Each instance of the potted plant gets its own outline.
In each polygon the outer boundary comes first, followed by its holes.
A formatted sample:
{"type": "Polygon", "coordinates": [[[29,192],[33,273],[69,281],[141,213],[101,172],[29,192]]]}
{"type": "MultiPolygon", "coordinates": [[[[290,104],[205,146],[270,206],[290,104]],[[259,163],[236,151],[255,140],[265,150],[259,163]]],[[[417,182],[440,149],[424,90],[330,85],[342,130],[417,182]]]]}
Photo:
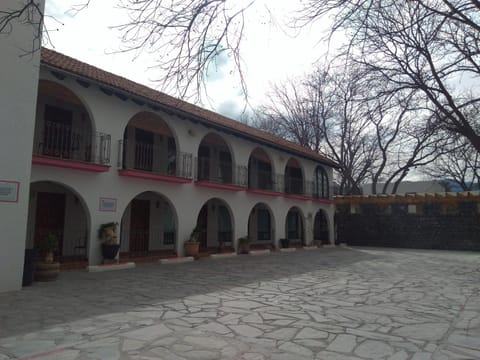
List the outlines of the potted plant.
{"type": "Polygon", "coordinates": [[[284,248],[288,248],[289,246],[289,239],[287,238],[282,238],[280,239],[281,247],[284,248]]]}
{"type": "Polygon", "coordinates": [[[238,250],[240,254],[248,254],[250,250],[250,244],[251,242],[249,237],[247,236],[243,236],[245,237],[240,237],[238,240],[238,250]]]}
{"type": "Polygon", "coordinates": [[[192,256],[196,258],[198,257],[199,251],[199,244],[200,246],[199,238],[202,232],[202,229],[198,226],[196,226],[192,231],[192,232],[188,240],[184,243],[185,253],[186,256],[192,256]]]}
{"type": "Polygon", "coordinates": [[[101,224],[98,230],[98,237],[102,244],[102,253],[103,259],[114,260],[118,253],[120,246],[118,242],[117,234],[116,233],[117,223],[113,222],[101,224]]]}
{"type": "Polygon", "coordinates": [[[44,256],[43,261],[37,263],[35,274],[35,280],[40,281],[49,281],[53,280],[57,278],[59,274],[60,264],[54,261],[54,252],[58,250],[59,246],[58,239],[56,235],[52,233],[48,233],[48,235],[41,241],[40,246],[41,251],[44,256]]]}
{"type": "Polygon", "coordinates": [[[49,233],[43,240],[41,243],[41,250],[44,255],[44,262],[47,263],[53,263],[54,261],[54,252],[58,250],[58,240],[55,234],[51,233],[49,233]]]}

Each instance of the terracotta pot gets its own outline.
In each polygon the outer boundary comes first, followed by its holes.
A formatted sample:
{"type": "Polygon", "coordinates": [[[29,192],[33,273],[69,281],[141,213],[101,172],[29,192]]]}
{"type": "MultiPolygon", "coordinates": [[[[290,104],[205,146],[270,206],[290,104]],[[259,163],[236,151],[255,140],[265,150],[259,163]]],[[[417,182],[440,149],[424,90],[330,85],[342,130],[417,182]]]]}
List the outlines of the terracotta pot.
{"type": "Polygon", "coordinates": [[[38,281],[51,281],[56,279],[59,275],[60,268],[60,264],[57,262],[53,262],[51,263],[37,263],[35,274],[35,280],[38,281]]]}
{"type": "Polygon", "coordinates": [[[239,246],[239,253],[242,254],[249,254],[250,248],[250,243],[240,243],[239,246]]]}
{"type": "Polygon", "coordinates": [[[188,241],[184,243],[185,255],[188,256],[198,257],[199,252],[199,248],[200,244],[199,242],[188,241]]]}

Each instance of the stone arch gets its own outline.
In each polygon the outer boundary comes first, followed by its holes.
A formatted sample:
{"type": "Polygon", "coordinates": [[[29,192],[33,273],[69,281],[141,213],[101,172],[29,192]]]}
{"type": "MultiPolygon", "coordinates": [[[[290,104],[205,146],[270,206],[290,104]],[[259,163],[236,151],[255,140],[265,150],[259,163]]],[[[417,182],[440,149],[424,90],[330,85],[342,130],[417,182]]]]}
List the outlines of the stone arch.
{"type": "Polygon", "coordinates": [[[289,240],[291,244],[300,246],[305,245],[306,237],[305,233],[306,229],[305,217],[302,210],[298,206],[293,206],[288,210],[285,220],[285,237],[289,240]]]}
{"type": "Polygon", "coordinates": [[[200,249],[204,251],[209,250],[213,251],[215,250],[222,251],[225,247],[232,248],[234,245],[234,238],[235,220],[232,210],[227,202],[219,198],[211,198],[205,202],[201,208],[197,217],[196,227],[200,230],[200,235],[199,239],[200,243],[200,249]]]}
{"type": "Polygon", "coordinates": [[[295,157],[290,157],[285,166],[284,175],[284,187],[286,193],[295,194],[303,194],[305,191],[305,187],[304,180],[305,180],[303,168],[300,163],[295,157]]]}
{"type": "Polygon", "coordinates": [[[275,176],[274,165],[271,158],[264,149],[260,147],[255,147],[257,148],[253,149],[250,155],[248,163],[248,187],[251,189],[270,190],[274,190],[274,185],[275,181],[274,176],[275,176]]]}
{"type": "Polygon", "coordinates": [[[122,214],[120,237],[120,251],[123,257],[136,257],[172,254],[176,253],[176,249],[178,229],[178,216],[175,208],[170,199],[161,193],[154,191],[145,191],[134,196],[126,206],[122,214]]]}
{"type": "Polygon", "coordinates": [[[182,176],[184,168],[180,157],[177,135],[164,119],[158,115],[151,112],[143,111],[131,117],[124,130],[122,154],[122,167],[125,169],[134,169],[158,173],[163,175],[182,176]]]}
{"type": "Polygon", "coordinates": [[[91,226],[91,212],[80,193],[70,186],[60,182],[47,180],[32,182],[30,186],[30,198],[28,215],[26,248],[37,248],[41,247],[41,243],[45,236],[52,232],[57,237],[59,244],[59,248],[56,255],[62,263],[71,260],[87,260],[88,256],[88,247],[90,246],[89,237],[91,226]]]}
{"type": "Polygon", "coordinates": [[[196,176],[199,181],[210,181],[228,184],[232,184],[235,182],[236,172],[234,154],[231,145],[220,135],[211,131],[203,137],[199,145],[197,153],[197,172],[196,176]]]}
{"type": "Polygon", "coordinates": [[[330,229],[328,215],[326,211],[322,209],[318,209],[318,210],[315,214],[313,228],[313,238],[315,243],[320,244],[330,244],[329,237],[330,229]]]}
{"type": "Polygon", "coordinates": [[[64,85],[53,81],[39,79],[33,152],[37,155],[90,162],[103,162],[105,155],[101,151],[106,145],[110,146],[109,135],[96,132],[95,122],[88,104],[80,99],[74,92],[64,85]],[[108,144],[104,143],[108,140],[108,144]]]}
{"type": "Polygon", "coordinates": [[[251,209],[248,221],[248,235],[253,244],[264,245],[275,245],[275,219],[272,211],[270,207],[265,203],[259,202],[251,209]]]}

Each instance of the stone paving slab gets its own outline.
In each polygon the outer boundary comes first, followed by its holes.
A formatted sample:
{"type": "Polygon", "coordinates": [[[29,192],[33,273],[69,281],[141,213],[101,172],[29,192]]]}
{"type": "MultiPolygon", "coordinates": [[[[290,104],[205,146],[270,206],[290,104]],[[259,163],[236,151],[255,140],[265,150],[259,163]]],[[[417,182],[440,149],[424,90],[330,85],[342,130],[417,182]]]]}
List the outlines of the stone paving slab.
{"type": "Polygon", "coordinates": [[[234,360],[373,359],[403,360],[408,359],[480,359],[480,253],[338,247],[324,251],[298,251],[291,253],[276,252],[267,257],[238,256],[220,261],[205,259],[170,267],[154,264],[140,264],[134,269],[100,273],[89,273],[85,271],[63,271],[58,281],[49,283],[36,283],[18,292],[0,294],[0,360],[29,359],[87,360],[92,359],[168,359],[173,360],[230,359],[234,360]]]}

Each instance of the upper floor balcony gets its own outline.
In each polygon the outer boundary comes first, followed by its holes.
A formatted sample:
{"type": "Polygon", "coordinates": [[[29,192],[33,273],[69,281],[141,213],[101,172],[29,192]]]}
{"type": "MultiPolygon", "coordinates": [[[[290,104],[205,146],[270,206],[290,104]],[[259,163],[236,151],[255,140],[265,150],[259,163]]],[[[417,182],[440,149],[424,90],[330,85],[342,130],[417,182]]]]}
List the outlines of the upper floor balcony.
{"type": "Polygon", "coordinates": [[[58,84],[49,81],[41,80],[39,84],[32,162],[36,164],[46,165],[98,172],[108,171],[110,160],[111,138],[109,134],[94,131],[91,120],[86,109],[78,98],[69,90],[58,84]]]}
{"type": "Polygon", "coordinates": [[[120,175],[174,182],[190,182],[192,177],[192,154],[182,152],[178,151],[173,135],[166,123],[155,114],[142,112],[136,115],[131,119],[124,133],[124,139],[118,142],[118,164],[120,175]]]}
{"type": "Polygon", "coordinates": [[[198,154],[196,161],[196,184],[200,186],[204,186],[236,191],[245,189],[247,183],[247,166],[238,165],[232,160],[232,156],[229,148],[223,139],[218,134],[210,133],[204,137],[199,147],[198,154]]]}

